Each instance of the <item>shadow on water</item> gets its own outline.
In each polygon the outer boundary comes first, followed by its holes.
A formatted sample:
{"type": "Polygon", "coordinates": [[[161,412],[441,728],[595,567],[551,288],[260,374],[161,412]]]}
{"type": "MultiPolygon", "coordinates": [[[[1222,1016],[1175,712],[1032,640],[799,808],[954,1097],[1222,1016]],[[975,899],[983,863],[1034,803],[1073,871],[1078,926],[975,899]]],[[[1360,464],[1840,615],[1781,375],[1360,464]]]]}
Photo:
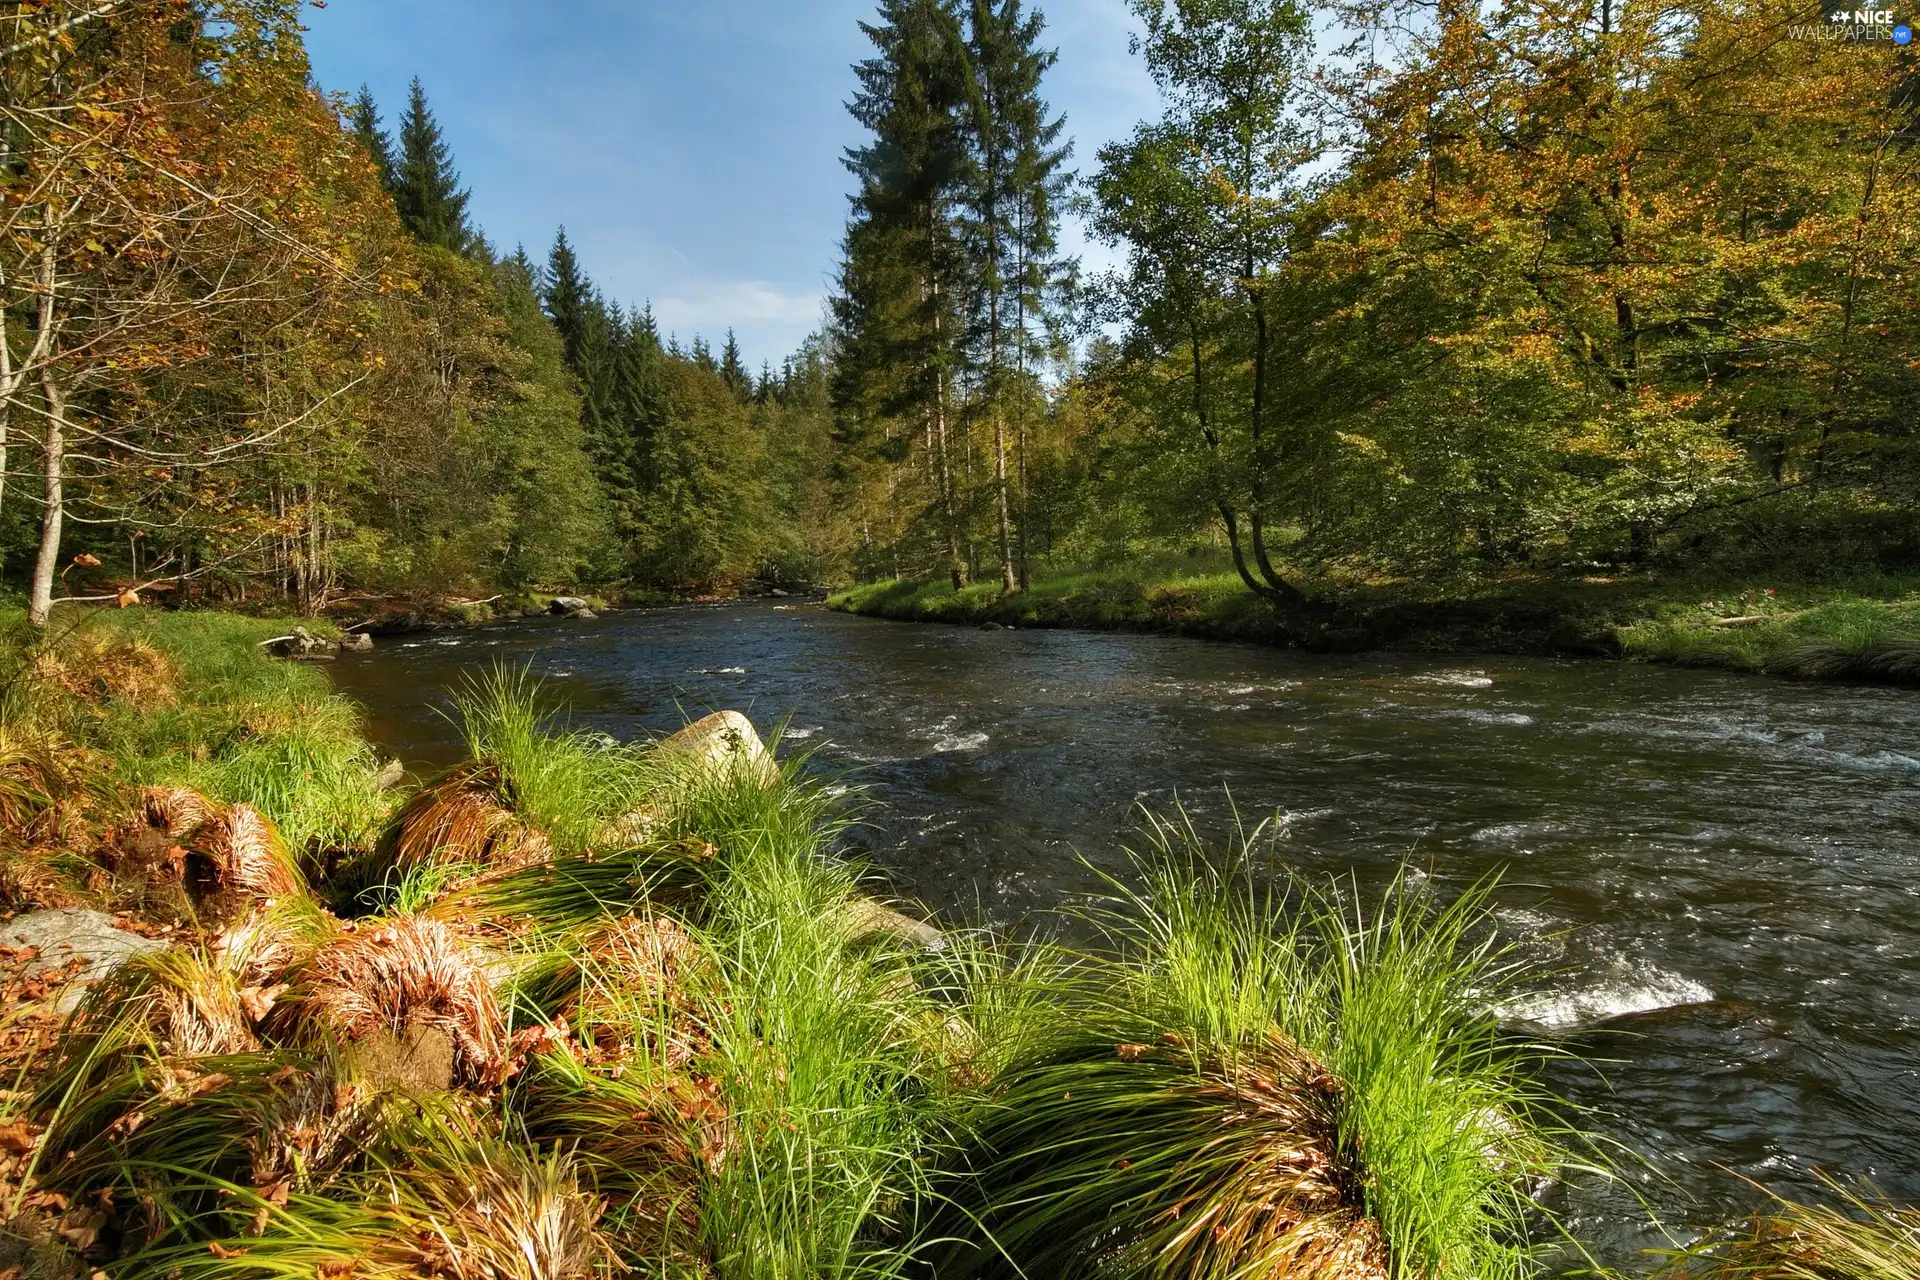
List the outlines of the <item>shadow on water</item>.
{"type": "MultiPolygon", "coordinates": [[[[721,707],[747,710],[763,727],[790,716],[788,738],[820,747],[818,764],[868,788],[873,804],[856,838],[899,891],[951,916],[1015,924],[1098,889],[1094,868],[1119,869],[1141,805],[1184,804],[1202,827],[1224,835],[1239,814],[1277,820],[1283,856],[1301,870],[1382,885],[1408,860],[1443,893],[1501,872],[1500,925],[1558,977],[1509,1012],[1607,1059],[1600,1071],[1567,1068],[1555,1083],[1653,1167],[1637,1190],[1672,1221],[1713,1222],[1751,1209],[1756,1194],[1731,1173],[1811,1195],[1814,1169],[1872,1178],[1893,1197],[1920,1199],[1920,694],[1771,682],[1747,677],[1621,664],[1400,656],[1328,658],[1164,638],[1064,632],[986,632],[872,622],[795,604],[627,612],[587,623],[543,620],[394,641],[370,657],[337,664],[338,684],[368,707],[373,738],[413,765],[451,763],[460,744],[440,710],[458,677],[500,659],[529,663],[584,726],[628,739],[721,707]]],[[[1623,1189],[1574,1196],[1575,1226],[1616,1264],[1660,1240],[1622,1227],[1637,1212],[1623,1189]]]]}

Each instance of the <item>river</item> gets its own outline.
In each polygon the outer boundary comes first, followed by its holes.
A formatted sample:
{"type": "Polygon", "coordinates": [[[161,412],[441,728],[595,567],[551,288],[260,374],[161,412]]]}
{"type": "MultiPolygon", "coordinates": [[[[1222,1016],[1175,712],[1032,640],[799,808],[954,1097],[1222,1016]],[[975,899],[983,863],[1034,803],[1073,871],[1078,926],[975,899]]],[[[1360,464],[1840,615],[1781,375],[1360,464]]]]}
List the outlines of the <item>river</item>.
{"type": "Polygon", "coordinates": [[[1643,1161],[1620,1186],[1578,1191],[1561,1206],[1606,1262],[1631,1265],[1638,1249],[1660,1244],[1634,1197],[1673,1223],[1712,1223],[1749,1211],[1758,1195],[1733,1174],[1807,1194],[1816,1169],[1873,1180],[1892,1197],[1920,1201],[1920,694],[1604,662],[1417,656],[1322,657],[1164,637],[907,626],[778,603],[620,613],[587,622],[542,619],[397,640],[334,667],[338,685],[367,708],[373,739],[417,767],[451,763],[459,743],[444,714],[449,686],[497,661],[529,665],[573,711],[573,724],[631,738],[729,707],[817,752],[814,765],[865,791],[867,819],[854,838],[897,891],[952,919],[1021,924],[1090,892],[1139,837],[1140,807],[1184,805],[1206,831],[1272,818],[1286,862],[1380,887],[1404,864],[1446,894],[1498,871],[1500,925],[1555,977],[1511,1015],[1605,1062],[1557,1071],[1552,1082],[1643,1161]]]}

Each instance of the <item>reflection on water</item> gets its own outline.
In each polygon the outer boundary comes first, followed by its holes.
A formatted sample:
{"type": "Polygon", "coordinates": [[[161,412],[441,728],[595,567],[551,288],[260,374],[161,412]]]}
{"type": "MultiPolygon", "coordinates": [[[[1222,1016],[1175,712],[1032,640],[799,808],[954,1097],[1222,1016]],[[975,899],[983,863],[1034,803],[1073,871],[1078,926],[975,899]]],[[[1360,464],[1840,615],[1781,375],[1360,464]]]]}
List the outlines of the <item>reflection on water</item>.
{"type": "Polygon", "coordinates": [[[459,746],[440,709],[451,682],[498,659],[528,664],[574,707],[574,723],[625,737],[674,728],[688,716],[732,706],[818,751],[817,764],[866,787],[872,806],[856,838],[899,889],[952,916],[1016,923],[1094,890],[1137,831],[1137,805],[1184,806],[1206,829],[1277,815],[1286,857],[1306,871],[1348,873],[1377,888],[1409,860],[1443,893],[1501,871],[1500,922],[1555,977],[1506,1011],[1610,1060],[1555,1081],[1651,1163],[1624,1188],[1580,1194],[1569,1207],[1613,1262],[1656,1240],[1621,1230],[1635,1192],[1676,1221],[1708,1222],[1745,1211],[1755,1194],[1717,1166],[1791,1190],[1809,1188],[1814,1168],[1873,1178],[1892,1195],[1920,1201],[1920,695],[1882,690],[1804,686],[1717,674],[1606,663],[1411,657],[1321,658],[1194,641],[1060,632],[985,632],[888,624],[791,606],[734,606],[612,615],[594,622],[538,621],[398,642],[335,669],[340,685],[369,707],[373,736],[413,764],[449,763],[459,746]]]}

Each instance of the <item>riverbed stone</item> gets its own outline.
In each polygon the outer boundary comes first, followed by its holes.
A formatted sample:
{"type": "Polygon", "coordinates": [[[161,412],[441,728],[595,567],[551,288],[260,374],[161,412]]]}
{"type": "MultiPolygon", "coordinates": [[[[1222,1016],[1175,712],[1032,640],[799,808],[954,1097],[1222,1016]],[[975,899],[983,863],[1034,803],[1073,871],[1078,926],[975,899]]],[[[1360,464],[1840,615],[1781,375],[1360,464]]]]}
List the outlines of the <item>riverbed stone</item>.
{"type": "Polygon", "coordinates": [[[555,615],[572,616],[584,612],[591,612],[589,603],[583,598],[571,596],[557,596],[552,599],[548,607],[548,612],[555,615]]]}
{"type": "Polygon", "coordinates": [[[88,990],[134,958],[166,949],[165,943],[120,929],[114,917],[99,911],[77,908],[60,908],[28,912],[0,926],[0,946],[17,951],[38,952],[21,970],[30,979],[67,974],[53,1003],[56,1011],[67,1012],[78,1006],[88,990]]]}
{"type": "Polygon", "coordinates": [[[873,899],[856,897],[849,905],[848,916],[855,936],[865,938],[892,938],[921,950],[940,951],[946,947],[945,934],[935,926],[914,918],[895,908],[873,899]]]}
{"type": "Polygon", "coordinates": [[[775,761],[749,719],[741,713],[729,710],[715,713],[680,730],[660,743],[659,750],[687,755],[717,768],[744,768],[763,782],[771,783],[776,775],[775,761]]]}
{"type": "Polygon", "coordinates": [[[340,643],[315,636],[302,626],[295,626],[289,634],[265,641],[261,644],[271,656],[290,659],[320,659],[330,656],[340,649],[340,643]]]}
{"type": "Polygon", "coordinates": [[[360,653],[373,651],[374,646],[373,636],[363,633],[350,632],[342,635],[339,643],[342,651],[360,653]]]}

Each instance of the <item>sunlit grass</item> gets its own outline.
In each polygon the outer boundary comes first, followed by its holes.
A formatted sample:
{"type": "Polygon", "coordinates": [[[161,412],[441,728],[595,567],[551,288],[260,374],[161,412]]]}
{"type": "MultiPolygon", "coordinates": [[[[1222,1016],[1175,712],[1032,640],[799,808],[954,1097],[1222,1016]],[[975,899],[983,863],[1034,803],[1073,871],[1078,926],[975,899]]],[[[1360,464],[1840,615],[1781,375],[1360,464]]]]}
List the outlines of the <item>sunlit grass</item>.
{"type": "MultiPolygon", "coordinates": [[[[942,1275],[1061,1274],[1082,1259],[1103,1258],[1130,1275],[1240,1277],[1305,1268],[1317,1275],[1482,1280],[1518,1280],[1535,1270],[1530,1183],[1567,1164],[1544,1098],[1531,1082],[1539,1054],[1503,1039],[1488,1007],[1510,973],[1487,928],[1483,891],[1439,905],[1400,881],[1373,905],[1324,885],[1271,890],[1209,858],[1183,821],[1156,823],[1140,887],[1120,882],[1098,918],[1114,938],[1115,956],[1065,998],[1054,1028],[1002,1068],[1002,1085],[970,1133],[969,1174],[946,1188],[950,1207],[932,1217],[942,1275]]],[[[1245,866],[1244,846],[1226,864],[1245,866]]]]}

